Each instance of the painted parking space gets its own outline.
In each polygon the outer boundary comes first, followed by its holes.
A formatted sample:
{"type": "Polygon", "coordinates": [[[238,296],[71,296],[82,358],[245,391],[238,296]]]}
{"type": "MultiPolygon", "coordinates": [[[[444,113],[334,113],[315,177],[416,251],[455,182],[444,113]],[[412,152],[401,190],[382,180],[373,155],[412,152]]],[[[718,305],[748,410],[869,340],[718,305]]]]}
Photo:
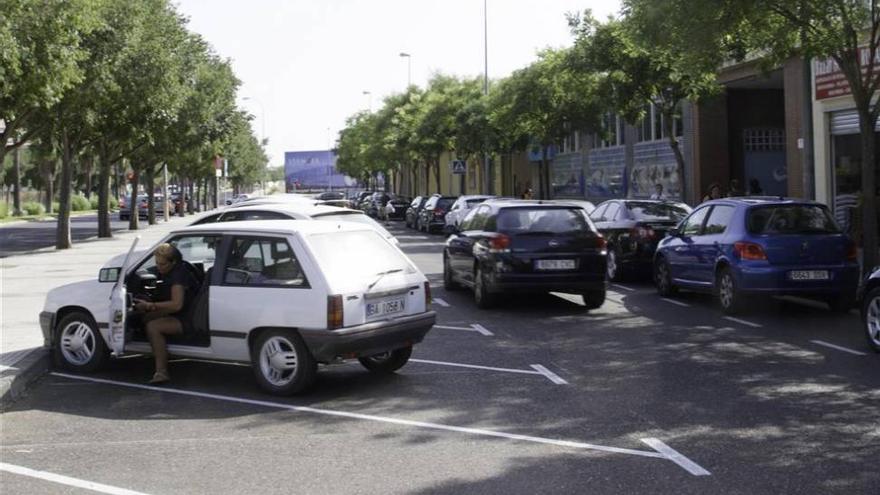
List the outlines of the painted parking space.
{"type": "Polygon", "coordinates": [[[167,394],[198,398],[229,403],[244,404],[273,410],[378,423],[421,430],[448,433],[468,437],[501,439],[513,442],[530,443],[548,445],[571,451],[593,451],[661,460],[672,464],[694,476],[709,476],[711,472],[694,461],[656,437],[642,437],[638,440],[651,449],[644,450],[611,446],[566,439],[542,437],[485,428],[477,428],[410,419],[392,416],[366,414],[334,409],[299,406],[271,400],[260,400],[167,387],[162,387],[55,372],[51,372],[52,376],[75,381],[167,394]]]}

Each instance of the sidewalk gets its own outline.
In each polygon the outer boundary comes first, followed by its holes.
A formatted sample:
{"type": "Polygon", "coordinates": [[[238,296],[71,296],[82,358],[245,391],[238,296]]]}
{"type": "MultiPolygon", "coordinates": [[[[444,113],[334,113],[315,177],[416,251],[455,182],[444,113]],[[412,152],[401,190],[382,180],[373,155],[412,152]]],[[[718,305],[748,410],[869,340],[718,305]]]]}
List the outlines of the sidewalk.
{"type": "Polygon", "coordinates": [[[21,394],[28,382],[39,376],[48,368],[50,361],[49,351],[42,347],[43,341],[38,318],[48,291],[53,288],[70,283],[97,277],[100,267],[113,256],[127,251],[136,235],[142,236],[137,249],[147,249],[172,230],[186,226],[194,220],[194,216],[170,217],[169,222],[160,221],[157,225],[149,226],[137,231],[116,232],[113,238],[105,239],[92,238],[74,243],[72,248],[67,250],[43,249],[30,253],[0,259],[0,405],[12,400],[21,394]]]}

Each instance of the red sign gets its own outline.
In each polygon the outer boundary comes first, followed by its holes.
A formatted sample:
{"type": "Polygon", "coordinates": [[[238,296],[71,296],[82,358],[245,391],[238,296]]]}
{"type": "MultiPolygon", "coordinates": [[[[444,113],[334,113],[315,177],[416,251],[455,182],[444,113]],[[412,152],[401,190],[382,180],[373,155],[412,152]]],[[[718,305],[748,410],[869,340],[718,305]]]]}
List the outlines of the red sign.
{"type": "MultiPolygon", "coordinates": [[[[828,99],[851,94],[851,89],[848,81],[839,66],[832,58],[824,60],[817,60],[814,64],[815,94],[816,100],[828,99]]],[[[860,64],[863,75],[867,72],[867,67],[870,62],[870,54],[867,46],[860,48],[860,64]]],[[[874,59],[874,66],[875,76],[880,70],[880,50],[878,50],[874,59]]]]}

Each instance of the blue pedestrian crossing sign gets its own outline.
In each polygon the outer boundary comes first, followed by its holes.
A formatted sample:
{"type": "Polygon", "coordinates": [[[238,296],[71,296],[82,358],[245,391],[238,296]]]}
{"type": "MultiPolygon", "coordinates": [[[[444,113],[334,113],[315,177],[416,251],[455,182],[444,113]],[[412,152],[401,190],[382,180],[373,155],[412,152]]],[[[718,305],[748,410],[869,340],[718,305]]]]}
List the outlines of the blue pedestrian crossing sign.
{"type": "Polygon", "coordinates": [[[451,169],[453,174],[465,174],[467,169],[465,160],[452,160],[450,163],[451,169]]]}

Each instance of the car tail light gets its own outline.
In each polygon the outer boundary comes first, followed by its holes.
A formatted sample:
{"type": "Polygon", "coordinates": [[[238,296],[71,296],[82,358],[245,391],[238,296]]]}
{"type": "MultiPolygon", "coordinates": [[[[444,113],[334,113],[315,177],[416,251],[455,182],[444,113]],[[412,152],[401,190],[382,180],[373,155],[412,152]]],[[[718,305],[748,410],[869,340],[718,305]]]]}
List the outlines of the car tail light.
{"type": "Polygon", "coordinates": [[[649,227],[641,226],[635,226],[631,231],[631,236],[638,240],[647,240],[655,238],[655,233],[653,229],[649,227]]]}
{"type": "Polygon", "coordinates": [[[600,233],[595,239],[595,247],[604,253],[606,253],[607,245],[607,240],[600,233]]]}
{"type": "Polygon", "coordinates": [[[424,287],[425,303],[427,309],[432,303],[432,297],[431,293],[430,284],[427,280],[425,283],[424,281],[424,287]]]}
{"type": "Polygon", "coordinates": [[[846,259],[848,261],[858,261],[858,250],[856,245],[854,242],[850,241],[847,248],[846,259]]]}
{"type": "Polygon", "coordinates": [[[510,252],[511,239],[508,235],[500,234],[495,237],[489,238],[489,252],[496,253],[510,252]]]}
{"type": "Polygon", "coordinates": [[[333,295],[328,296],[327,313],[327,326],[329,330],[337,329],[343,327],[343,301],[341,295],[333,295]]]}
{"type": "Polygon", "coordinates": [[[125,208],[125,201],[124,199],[120,199],[118,203],[118,207],[121,208],[125,208]]]}
{"type": "Polygon", "coordinates": [[[445,210],[441,209],[435,209],[434,212],[434,216],[437,217],[443,217],[445,214],[445,210]]]}
{"type": "Polygon", "coordinates": [[[767,260],[766,255],[761,245],[750,242],[736,242],[734,245],[734,254],[743,260],[767,260]]]}

